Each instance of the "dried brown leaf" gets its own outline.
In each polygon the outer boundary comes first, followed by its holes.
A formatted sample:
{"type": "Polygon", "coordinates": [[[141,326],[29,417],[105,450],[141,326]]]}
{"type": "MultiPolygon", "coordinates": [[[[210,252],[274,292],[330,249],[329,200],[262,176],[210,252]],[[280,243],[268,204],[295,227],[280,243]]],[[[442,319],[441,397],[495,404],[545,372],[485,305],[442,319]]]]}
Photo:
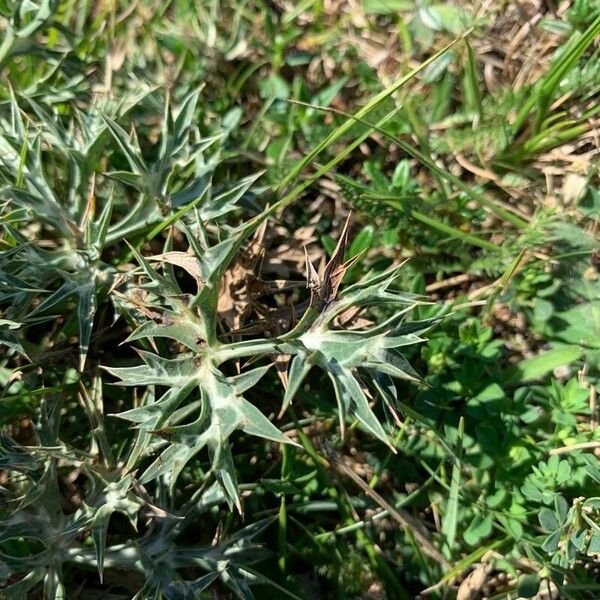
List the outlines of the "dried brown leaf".
{"type": "Polygon", "coordinates": [[[199,287],[203,284],[203,280],[200,262],[194,255],[187,252],[175,251],[172,251],[150,257],[150,260],[161,262],[166,262],[182,268],[195,279],[199,287]]]}
{"type": "Polygon", "coordinates": [[[359,259],[358,255],[343,263],[348,241],[348,229],[350,218],[350,214],[346,221],[337,245],[328,263],[317,272],[306,254],[307,285],[311,292],[311,297],[310,306],[316,308],[320,313],[335,300],[340,285],[345,273],[359,259]]]}

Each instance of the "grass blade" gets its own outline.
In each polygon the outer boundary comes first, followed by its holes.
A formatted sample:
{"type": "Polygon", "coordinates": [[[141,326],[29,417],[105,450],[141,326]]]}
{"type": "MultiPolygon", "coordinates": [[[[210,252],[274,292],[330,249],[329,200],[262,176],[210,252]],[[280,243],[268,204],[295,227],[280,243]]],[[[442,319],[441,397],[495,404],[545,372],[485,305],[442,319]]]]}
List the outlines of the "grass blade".
{"type": "MultiPolygon", "coordinates": [[[[451,48],[470,34],[473,29],[468,30],[397,81],[383,90],[378,94],[354,115],[356,120],[362,119],[400,88],[451,48]]],[[[316,156],[331,145],[352,128],[354,119],[349,118],[335,129],[303,159],[295,166],[291,170],[281,181],[275,190],[280,191],[287,186],[298,177],[305,167],[312,163],[316,156]]]]}
{"type": "MultiPolygon", "coordinates": [[[[470,186],[464,183],[460,178],[441,168],[430,158],[423,153],[402,140],[386,131],[381,127],[388,119],[384,117],[380,122],[374,124],[339,110],[310,104],[302,103],[303,104],[323,111],[341,114],[361,123],[369,128],[365,137],[361,136],[361,141],[370,135],[372,131],[376,131],[391,140],[405,152],[426,166],[435,174],[452,183],[476,202],[487,208],[499,217],[521,229],[526,227],[527,223],[523,218],[501,206],[481,193],[476,191],[470,186]]],[[[282,206],[286,206],[308,185],[317,178],[316,174],[307,183],[298,185],[290,194],[280,201],[282,206]],[[300,192],[291,197],[300,188],[300,192]]],[[[318,173],[328,172],[323,167],[318,173]]],[[[289,102],[299,102],[290,100],[289,102]]]]}
{"type": "Polygon", "coordinates": [[[523,126],[534,106],[538,106],[534,124],[534,132],[538,133],[545,118],[554,93],[561,81],[578,60],[600,32],[600,15],[589,27],[582,36],[577,32],[573,34],[561,56],[552,66],[548,72],[518,112],[513,131],[517,134],[523,126]]]}
{"type": "Polygon", "coordinates": [[[442,525],[442,532],[446,537],[446,541],[448,549],[451,553],[456,537],[458,518],[458,502],[461,466],[462,449],[462,445],[464,433],[464,418],[461,416],[458,429],[458,437],[455,457],[453,463],[450,489],[446,512],[442,525]]]}

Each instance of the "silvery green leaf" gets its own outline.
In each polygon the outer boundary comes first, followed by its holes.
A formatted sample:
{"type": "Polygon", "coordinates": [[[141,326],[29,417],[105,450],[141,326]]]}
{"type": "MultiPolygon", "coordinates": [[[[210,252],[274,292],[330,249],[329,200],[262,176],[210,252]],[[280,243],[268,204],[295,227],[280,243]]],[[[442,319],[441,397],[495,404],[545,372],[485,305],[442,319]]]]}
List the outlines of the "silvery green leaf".
{"type": "Polygon", "coordinates": [[[197,385],[195,379],[191,379],[180,387],[170,387],[161,398],[154,402],[142,405],[143,406],[112,415],[113,416],[139,424],[139,429],[152,431],[162,425],[177,409],[197,385]]]}
{"type": "Polygon", "coordinates": [[[46,141],[51,144],[54,149],[62,154],[66,154],[67,149],[74,140],[74,136],[64,127],[63,123],[56,113],[45,109],[31,97],[25,97],[24,99],[35,113],[44,129],[46,141]]]}
{"type": "Polygon", "coordinates": [[[269,369],[271,365],[264,366],[253,369],[231,378],[229,378],[237,394],[242,394],[257,384],[260,379],[264,376],[269,369]]]}
{"type": "Polygon", "coordinates": [[[426,339],[414,334],[407,334],[400,336],[386,336],[382,338],[378,345],[381,348],[397,348],[403,346],[413,345],[422,342],[426,341],[426,339]]]}
{"type": "Polygon", "coordinates": [[[303,353],[299,353],[292,358],[288,372],[288,385],[285,392],[280,413],[281,415],[291,403],[303,381],[313,365],[308,361],[306,355],[303,353]]]}
{"type": "Polygon", "coordinates": [[[196,141],[190,142],[190,152],[193,154],[197,154],[201,155],[204,151],[212,146],[217,142],[222,140],[226,137],[224,133],[220,133],[215,135],[202,138],[196,141]]]}
{"type": "Polygon", "coordinates": [[[439,317],[420,321],[406,321],[402,323],[397,327],[391,330],[391,335],[398,337],[409,335],[414,335],[418,336],[427,331],[432,327],[441,322],[443,319],[439,317]]]}
{"type": "Polygon", "coordinates": [[[387,373],[383,373],[379,371],[374,371],[370,373],[372,382],[375,388],[381,396],[385,398],[390,404],[395,405],[397,398],[397,390],[393,379],[387,373]]]}
{"type": "Polygon", "coordinates": [[[236,429],[242,429],[247,433],[282,443],[295,443],[281,433],[260,411],[241,396],[241,392],[237,388],[234,382],[223,378],[218,374],[210,372],[205,372],[201,382],[204,398],[210,403],[211,411],[211,425],[205,434],[211,431],[217,436],[228,437],[229,433],[236,429]]]}
{"type": "Polygon", "coordinates": [[[247,525],[242,529],[237,531],[226,539],[224,551],[231,553],[232,550],[247,548],[253,540],[267,529],[274,522],[273,518],[268,517],[254,522],[247,525]]]}
{"type": "Polygon", "coordinates": [[[177,341],[194,351],[200,351],[204,348],[205,342],[205,328],[189,315],[181,314],[171,311],[163,310],[160,317],[160,321],[147,321],[143,323],[127,338],[127,341],[133,341],[144,338],[161,337],[172,339],[177,341]]]}
{"type": "Polygon", "coordinates": [[[165,277],[159,274],[150,263],[147,259],[142,256],[134,247],[130,246],[130,248],[137,261],[139,262],[150,282],[142,287],[158,291],[163,296],[181,296],[182,293],[176,281],[171,280],[171,278],[165,277]]]}
{"type": "Polygon", "coordinates": [[[170,153],[177,154],[181,149],[185,145],[196,107],[199,95],[198,90],[191,93],[185,98],[169,133],[169,141],[168,148],[170,153]]]}
{"type": "Polygon", "coordinates": [[[146,351],[137,350],[145,364],[132,367],[102,367],[107,371],[120,379],[122,385],[136,386],[151,385],[160,385],[179,388],[183,387],[191,380],[196,379],[199,375],[198,366],[193,358],[185,356],[172,359],[167,359],[146,351]]]}
{"type": "Polygon", "coordinates": [[[138,144],[136,138],[129,136],[119,125],[106,115],[102,116],[110,132],[120,147],[128,161],[134,173],[140,175],[148,174],[148,169],[142,157],[142,154],[138,144]]]}
{"type": "Polygon", "coordinates": [[[241,426],[244,432],[253,435],[257,436],[280,443],[287,443],[301,447],[278,430],[254,405],[242,398],[239,408],[241,420],[241,426]]]}
{"type": "Polygon", "coordinates": [[[260,172],[255,174],[245,177],[232,187],[216,196],[211,196],[200,208],[200,216],[205,221],[209,221],[217,218],[233,209],[236,204],[250,188],[265,172],[260,172]]]}
{"type": "Polygon", "coordinates": [[[92,528],[92,538],[95,548],[98,573],[100,581],[103,584],[104,559],[108,526],[113,510],[111,507],[105,505],[98,508],[94,516],[92,528]]]}
{"type": "Polygon", "coordinates": [[[206,341],[213,345],[217,337],[217,310],[221,278],[243,243],[244,237],[240,234],[234,234],[216,245],[209,248],[201,258],[202,271],[204,283],[199,292],[192,300],[189,305],[189,309],[197,309],[201,314],[206,326],[206,341]]]}
{"type": "Polygon", "coordinates": [[[89,527],[91,528],[93,542],[95,547],[96,559],[100,579],[102,582],[107,530],[110,518],[113,512],[118,512],[126,516],[133,527],[137,527],[137,515],[144,502],[131,491],[134,478],[133,474],[123,475],[119,472],[107,473],[103,474],[92,470],[87,470],[93,484],[99,488],[93,506],[84,505],[86,517],[90,519],[89,527]]]}
{"type": "MultiPolygon", "coordinates": [[[[350,286],[346,286],[340,293],[340,297],[354,296],[366,292],[371,293],[376,289],[380,288],[385,290],[394,280],[400,276],[400,269],[396,266],[392,266],[386,270],[379,273],[369,274],[350,286]]],[[[356,297],[360,300],[360,295],[356,297]]]]}
{"type": "Polygon", "coordinates": [[[146,468],[139,481],[142,485],[163,475],[169,475],[171,485],[174,485],[178,475],[193,456],[202,449],[203,445],[199,440],[191,441],[190,446],[182,444],[174,443],[167,446],[151,465],[146,468]]]}
{"type": "Polygon", "coordinates": [[[142,174],[134,173],[127,171],[111,171],[105,174],[107,178],[113,179],[128,186],[132,187],[140,192],[144,190],[144,177],[142,174]]]}
{"type": "Polygon", "coordinates": [[[329,365],[328,373],[334,385],[336,392],[344,406],[347,413],[352,414],[356,417],[367,431],[388,445],[390,445],[388,437],[380,423],[370,407],[367,398],[360,385],[349,369],[336,365],[329,365]]]}
{"type": "Polygon", "coordinates": [[[74,277],[69,276],[65,274],[66,279],[59,289],[51,293],[35,308],[28,314],[28,322],[33,317],[44,313],[70,297],[75,296],[77,300],[77,319],[79,327],[79,368],[83,369],[90,342],[96,308],[96,296],[95,271],[87,270],[74,277]]]}
{"type": "Polygon", "coordinates": [[[268,356],[280,354],[288,354],[301,352],[300,346],[287,343],[282,343],[280,339],[268,338],[270,339],[258,339],[246,340],[229,344],[224,344],[220,345],[215,353],[219,363],[233,359],[237,359],[249,356],[268,356]]]}
{"type": "Polygon", "coordinates": [[[0,270],[0,292],[4,293],[23,292],[30,292],[47,293],[47,290],[46,290],[17,277],[5,272],[4,270],[0,270]]]}
{"type": "Polygon", "coordinates": [[[203,268],[203,275],[206,282],[212,282],[213,287],[218,282],[244,241],[234,233],[225,239],[215,245],[208,248],[203,256],[199,257],[203,268]]]}
{"type": "Polygon", "coordinates": [[[105,244],[113,207],[113,196],[111,194],[103,210],[99,216],[97,221],[90,220],[86,227],[84,240],[87,245],[95,250],[98,256],[99,256],[105,244]]]}
{"type": "Polygon", "coordinates": [[[66,299],[76,294],[79,288],[77,282],[73,280],[68,280],[63,283],[59,289],[53,292],[32,311],[27,316],[32,317],[37,314],[44,313],[66,299]]]}
{"type": "Polygon", "coordinates": [[[399,304],[414,304],[419,301],[423,301],[423,297],[415,294],[392,290],[388,291],[389,286],[400,276],[400,269],[397,267],[393,267],[385,271],[372,277],[368,277],[344,289],[340,294],[340,303],[344,305],[360,306],[366,303],[387,303],[391,302],[399,304]]]}
{"type": "Polygon", "coordinates": [[[387,350],[381,349],[374,352],[374,360],[367,361],[364,366],[368,368],[373,368],[380,371],[401,379],[405,379],[413,381],[422,381],[421,377],[412,367],[402,354],[394,350],[387,350]]]}
{"type": "Polygon", "coordinates": [[[195,393],[188,402],[183,403],[183,405],[178,408],[170,415],[165,415],[164,426],[159,431],[165,431],[168,436],[168,432],[174,429],[184,428],[189,427],[192,432],[200,431],[201,428],[197,426],[197,423],[203,423],[203,413],[202,415],[203,403],[202,401],[195,393]],[[194,415],[198,414],[199,410],[201,417],[197,421],[189,425],[176,425],[185,422],[194,415]],[[197,398],[192,400],[192,398],[197,398]]]}
{"type": "Polygon", "coordinates": [[[240,514],[242,511],[241,505],[239,497],[236,472],[229,443],[223,444],[219,444],[214,442],[209,442],[209,454],[211,461],[212,468],[225,494],[226,500],[230,506],[235,506],[240,514]]]}
{"type": "Polygon", "coordinates": [[[397,336],[408,334],[419,334],[424,332],[442,320],[439,318],[429,319],[422,321],[406,321],[406,315],[421,303],[416,302],[407,306],[401,310],[396,311],[393,316],[380,324],[366,331],[365,333],[375,334],[384,333],[397,336]]]}
{"type": "Polygon", "coordinates": [[[0,191],[0,197],[7,200],[16,205],[30,209],[43,221],[54,227],[67,239],[72,239],[74,231],[74,226],[70,221],[68,216],[55,200],[50,200],[40,195],[34,190],[28,190],[16,188],[8,188],[0,191]]]}
{"type": "Polygon", "coordinates": [[[329,330],[312,331],[312,330],[300,337],[300,340],[309,351],[318,352],[322,354],[327,358],[331,357],[341,364],[346,365],[355,365],[360,364],[367,358],[370,348],[377,346],[377,338],[361,337],[349,332],[341,332],[329,330]]]}
{"type": "Polygon", "coordinates": [[[139,199],[126,216],[110,226],[106,238],[106,244],[113,244],[118,241],[121,241],[131,234],[141,230],[153,223],[159,222],[162,218],[156,202],[145,194],[140,193],[139,199]]]}
{"type": "Polygon", "coordinates": [[[204,167],[186,187],[173,194],[170,199],[172,207],[177,209],[193,201],[205,196],[210,189],[212,173],[216,165],[211,163],[204,167]]]}
{"type": "Polygon", "coordinates": [[[83,371],[89,347],[93,325],[97,302],[96,295],[96,288],[94,278],[86,284],[82,285],[77,288],[78,304],[77,311],[77,315],[79,326],[79,370],[83,371]]]}

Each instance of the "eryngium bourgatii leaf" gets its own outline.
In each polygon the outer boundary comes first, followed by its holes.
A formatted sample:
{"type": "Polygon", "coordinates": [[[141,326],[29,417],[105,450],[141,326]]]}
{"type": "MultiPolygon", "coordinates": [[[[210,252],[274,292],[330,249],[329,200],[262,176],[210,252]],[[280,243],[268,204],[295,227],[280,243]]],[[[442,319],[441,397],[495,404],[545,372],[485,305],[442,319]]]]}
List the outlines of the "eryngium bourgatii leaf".
{"type": "Polygon", "coordinates": [[[157,400],[118,415],[149,435],[143,454],[149,455],[162,448],[161,452],[141,475],[141,483],[160,477],[167,478],[172,486],[187,463],[203,448],[208,448],[213,470],[229,502],[239,507],[236,479],[228,440],[236,429],[277,442],[291,442],[256,407],[243,397],[245,391],[256,384],[269,366],[246,371],[235,377],[227,377],[223,371],[223,364],[249,356],[271,360],[275,357],[292,356],[282,406],[282,413],[291,402],[311,368],[316,367],[326,372],[332,382],[342,431],[348,415],[356,418],[365,430],[389,445],[388,433],[370,405],[375,397],[380,397],[393,414],[396,401],[391,378],[421,381],[401,352],[402,347],[422,342],[421,335],[440,320],[406,321],[407,314],[423,301],[422,297],[396,290],[393,285],[400,274],[399,266],[338,291],[349,262],[343,262],[347,238],[347,227],[331,260],[321,274],[308,267],[311,303],[295,328],[280,338],[248,340],[226,344],[220,341],[217,332],[218,297],[221,279],[246,234],[241,230],[223,229],[225,237],[211,246],[206,228],[199,219],[195,233],[181,225],[190,245],[188,252],[166,251],[148,260],[134,251],[146,277],[139,287],[161,300],[162,306],[152,313],[151,320],[141,324],[130,336],[129,341],[145,338],[171,338],[187,352],[172,360],[145,352],[140,353],[145,364],[134,367],[107,369],[127,385],[167,387],[166,392],[157,400]],[[337,328],[337,317],[349,309],[365,306],[389,305],[397,310],[381,324],[362,330],[347,331],[337,328]],[[182,268],[197,281],[196,295],[183,294],[172,272],[172,264],[182,268]],[[160,273],[150,261],[162,263],[160,273]]]}
{"type": "MultiPolygon", "coordinates": [[[[382,375],[420,382],[419,376],[398,349],[424,340],[419,336],[441,319],[405,323],[406,314],[423,301],[421,297],[395,290],[391,286],[400,274],[400,267],[395,267],[353,285],[338,294],[339,281],[346,267],[341,263],[341,253],[346,244],[346,227],[333,257],[320,279],[311,265],[307,265],[308,284],[312,291],[311,305],[294,330],[284,337],[286,344],[294,347],[285,351],[293,356],[288,373],[288,384],[283,402],[282,412],[288,407],[311,368],[316,366],[326,371],[334,387],[341,427],[343,432],[346,415],[351,414],[372,434],[389,445],[387,434],[371,409],[363,380],[381,394],[382,375]],[[398,305],[402,308],[380,325],[361,331],[347,331],[330,328],[336,317],[347,310],[358,306],[379,304],[398,305]],[[326,298],[321,294],[322,290],[327,290],[326,298]],[[327,277],[336,279],[328,282],[327,277]]],[[[384,401],[389,404],[395,397],[391,394],[384,394],[384,401]]]]}
{"type": "Polygon", "coordinates": [[[138,428],[154,433],[168,440],[169,444],[145,471],[139,480],[143,483],[167,474],[172,486],[185,465],[204,447],[208,448],[214,472],[220,482],[229,501],[240,508],[235,474],[228,439],[237,430],[280,443],[295,443],[283,434],[252,404],[242,396],[245,391],[256,384],[269,367],[260,367],[234,377],[227,377],[208,360],[203,360],[197,356],[188,355],[171,360],[146,352],[140,352],[144,365],[122,368],[105,368],[127,385],[158,385],[170,388],[156,402],[115,415],[138,424],[138,428]],[[177,410],[190,396],[192,402],[200,396],[200,402],[191,422],[181,423],[182,418],[189,417],[186,411],[177,410]]]}

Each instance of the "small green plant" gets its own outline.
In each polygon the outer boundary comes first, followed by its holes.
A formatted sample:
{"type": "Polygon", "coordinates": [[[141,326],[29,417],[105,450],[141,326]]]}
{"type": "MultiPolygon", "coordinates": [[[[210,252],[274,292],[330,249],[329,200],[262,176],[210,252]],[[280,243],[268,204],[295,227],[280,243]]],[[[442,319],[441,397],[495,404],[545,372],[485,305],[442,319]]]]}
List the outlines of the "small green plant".
{"type": "Polygon", "coordinates": [[[551,573],[554,569],[553,577],[560,580],[563,570],[573,567],[578,557],[586,555],[593,559],[600,551],[600,530],[598,526],[600,499],[596,498],[577,498],[570,507],[562,495],[555,495],[553,508],[543,507],[538,515],[540,524],[546,536],[540,548],[551,557],[551,573]]]}
{"type": "Polygon", "coordinates": [[[570,479],[571,473],[571,468],[569,464],[566,460],[560,460],[558,456],[554,454],[547,462],[542,461],[537,465],[532,466],[533,473],[527,477],[522,487],[522,491],[526,498],[535,502],[549,504],[554,498],[555,492],[570,479]]]}

